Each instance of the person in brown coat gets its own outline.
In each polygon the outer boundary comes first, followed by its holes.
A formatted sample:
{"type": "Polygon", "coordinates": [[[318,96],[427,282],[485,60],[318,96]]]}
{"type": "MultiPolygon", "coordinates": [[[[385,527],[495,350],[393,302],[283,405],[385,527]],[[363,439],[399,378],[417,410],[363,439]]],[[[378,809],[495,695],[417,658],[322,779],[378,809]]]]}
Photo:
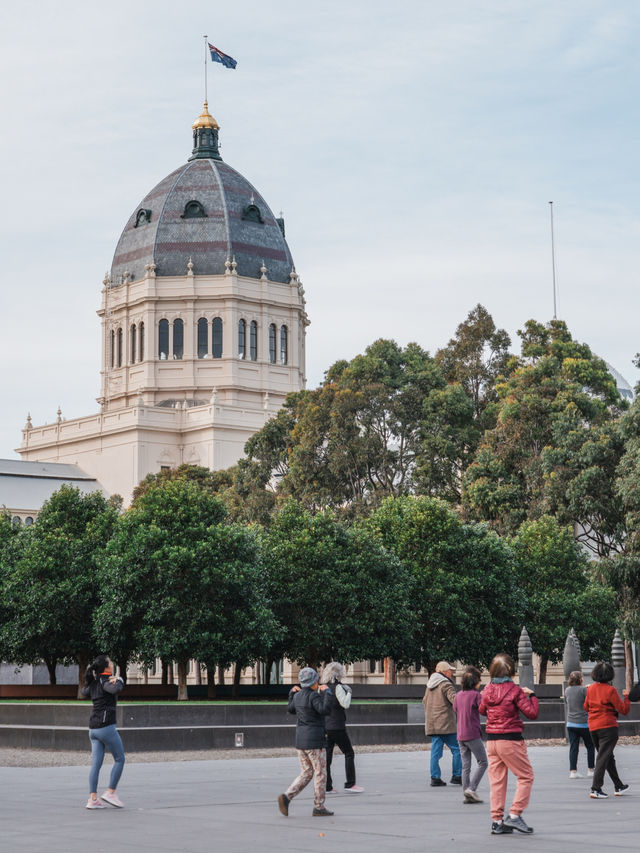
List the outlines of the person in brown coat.
{"type": "Polygon", "coordinates": [[[453,668],[445,661],[440,661],[436,666],[436,670],[429,678],[423,700],[425,708],[425,732],[431,739],[431,757],[430,762],[431,786],[438,787],[448,784],[441,779],[440,761],[445,744],[452,752],[452,784],[460,785],[462,767],[461,756],[457,738],[457,722],[453,704],[456,694],[453,678],[453,668]]]}

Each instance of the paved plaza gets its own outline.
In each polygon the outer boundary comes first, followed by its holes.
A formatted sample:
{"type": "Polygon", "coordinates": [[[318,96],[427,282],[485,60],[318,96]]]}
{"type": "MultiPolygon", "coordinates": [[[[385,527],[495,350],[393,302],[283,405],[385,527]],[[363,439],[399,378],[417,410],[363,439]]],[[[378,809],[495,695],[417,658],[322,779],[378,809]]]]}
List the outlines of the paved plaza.
{"type": "MultiPolygon", "coordinates": [[[[487,799],[483,805],[463,805],[460,787],[429,788],[427,751],[364,754],[357,757],[358,782],[367,788],[365,793],[332,795],[326,799],[335,814],[334,818],[311,818],[312,799],[309,788],[292,802],[289,819],[278,814],[275,797],[284,790],[299,768],[294,750],[289,757],[127,764],[119,790],[126,809],[85,810],[87,767],[0,767],[0,802],[1,850],[5,853],[78,853],[89,849],[94,853],[145,853],[212,853],[307,851],[365,853],[413,851],[534,849],[548,853],[568,853],[572,851],[637,850],[640,842],[640,747],[623,745],[617,752],[621,777],[632,786],[629,795],[596,802],[588,799],[589,779],[569,781],[566,747],[530,747],[530,753],[536,774],[532,803],[525,816],[535,830],[534,836],[491,836],[486,776],[479,791],[487,799]]],[[[344,783],[342,755],[336,756],[335,784],[344,783]]],[[[103,787],[108,778],[106,763],[101,776],[103,787]]],[[[450,770],[450,756],[446,753],[443,768],[450,770]]]]}

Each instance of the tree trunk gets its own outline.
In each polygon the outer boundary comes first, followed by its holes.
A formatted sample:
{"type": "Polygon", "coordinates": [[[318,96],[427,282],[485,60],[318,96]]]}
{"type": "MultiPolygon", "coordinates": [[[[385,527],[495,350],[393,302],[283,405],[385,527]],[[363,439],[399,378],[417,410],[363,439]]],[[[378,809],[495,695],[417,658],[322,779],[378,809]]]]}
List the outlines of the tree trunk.
{"type": "Polygon", "coordinates": [[[547,671],[548,661],[548,657],[542,656],[540,657],[539,672],[539,684],[546,684],[547,671]]]}
{"type": "Polygon", "coordinates": [[[178,662],[177,666],[178,674],[178,693],[177,697],[178,701],[184,701],[188,700],[187,679],[188,660],[183,660],[178,662]]]}
{"type": "Polygon", "coordinates": [[[235,699],[239,698],[239,689],[241,676],[243,667],[239,662],[235,664],[234,672],[232,690],[232,698],[235,699]]]}
{"type": "MultiPolygon", "coordinates": [[[[54,658],[46,658],[45,663],[47,667],[49,678],[49,683],[53,685],[57,684],[56,675],[56,670],[57,660],[54,658]]],[[[81,674],[84,676],[84,673],[81,674]]]]}
{"type": "Polygon", "coordinates": [[[397,684],[397,669],[394,660],[390,657],[384,657],[384,684],[397,684]]]}
{"type": "Polygon", "coordinates": [[[128,664],[126,658],[122,658],[117,661],[117,665],[119,673],[122,678],[124,683],[127,684],[127,668],[128,664]]]}
{"type": "Polygon", "coordinates": [[[225,667],[219,664],[217,668],[217,684],[221,686],[225,685],[225,667]]]}
{"type": "Polygon", "coordinates": [[[82,688],[84,685],[84,679],[85,673],[90,661],[88,654],[81,653],[76,656],[76,660],[78,665],[78,678],[77,699],[83,699],[82,688]]]}
{"type": "Polygon", "coordinates": [[[168,681],[169,685],[175,685],[175,669],[174,662],[172,661],[168,663],[168,681]]]}
{"type": "Polygon", "coordinates": [[[217,699],[216,691],[215,670],[215,666],[207,666],[207,698],[213,699],[217,699]]]}
{"type": "Polygon", "coordinates": [[[199,660],[194,662],[195,668],[195,681],[196,685],[202,685],[202,672],[199,660]]]}
{"type": "Polygon", "coordinates": [[[163,658],[161,661],[162,672],[161,677],[161,685],[169,685],[168,674],[168,664],[163,658]]]}
{"type": "Polygon", "coordinates": [[[630,691],[633,686],[634,677],[633,654],[633,650],[631,642],[625,639],[624,643],[625,649],[625,658],[626,680],[626,689],[630,691]]]}
{"type": "Polygon", "coordinates": [[[265,677],[264,681],[265,685],[271,685],[271,672],[273,665],[273,659],[268,656],[265,660],[265,677]]]}

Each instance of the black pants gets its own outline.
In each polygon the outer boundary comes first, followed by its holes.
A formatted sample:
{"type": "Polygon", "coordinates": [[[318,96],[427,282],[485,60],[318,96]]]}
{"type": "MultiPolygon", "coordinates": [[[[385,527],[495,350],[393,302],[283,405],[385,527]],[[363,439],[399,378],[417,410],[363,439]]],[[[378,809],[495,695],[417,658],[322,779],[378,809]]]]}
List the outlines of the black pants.
{"type": "Polygon", "coordinates": [[[569,752],[570,770],[573,771],[577,770],[578,755],[580,740],[583,740],[587,753],[587,765],[589,769],[593,769],[595,753],[593,741],[588,728],[583,728],[568,726],[567,730],[569,741],[569,752]]]}
{"type": "Polygon", "coordinates": [[[597,790],[601,788],[604,781],[605,770],[607,771],[616,789],[620,788],[623,784],[618,774],[614,756],[614,751],[618,738],[618,729],[616,726],[592,731],[591,733],[597,752],[597,757],[595,765],[594,775],[592,779],[592,789],[597,790]]]}
{"type": "Polygon", "coordinates": [[[349,788],[353,787],[356,781],[354,753],[353,748],[345,728],[341,730],[332,730],[326,732],[327,738],[327,790],[331,790],[333,786],[331,774],[331,766],[333,755],[334,746],[337,745],[344,755],[345,759],[345,767],[346,781],[344,787],[349,788]]]}

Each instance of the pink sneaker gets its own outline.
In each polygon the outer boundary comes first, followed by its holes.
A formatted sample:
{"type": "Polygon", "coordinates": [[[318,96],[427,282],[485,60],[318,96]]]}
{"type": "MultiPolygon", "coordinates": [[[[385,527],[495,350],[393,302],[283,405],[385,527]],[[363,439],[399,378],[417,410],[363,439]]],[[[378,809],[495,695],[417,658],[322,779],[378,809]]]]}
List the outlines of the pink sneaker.
{"type": "Polygon", "coordinates": [[[355,793],[359,793],[364,792],[364,788],[360,786],[355,785],[350,787],[346,787],[343,789],[347,792],[355,793]]]}
{"type": "Polygon", "coordinates": [[[117,808],[122,808],[124,804],[120,800],[116,792],[105,792],[101,797],[101,799],[113,806],[117,808]]]}
{"type": "Polygon", "coordinates": [[[86,809],[102,809],[106,807],[103,802],[99,799],[95,799],[89,798],[89,799],[86,805],[86,809]]]}

